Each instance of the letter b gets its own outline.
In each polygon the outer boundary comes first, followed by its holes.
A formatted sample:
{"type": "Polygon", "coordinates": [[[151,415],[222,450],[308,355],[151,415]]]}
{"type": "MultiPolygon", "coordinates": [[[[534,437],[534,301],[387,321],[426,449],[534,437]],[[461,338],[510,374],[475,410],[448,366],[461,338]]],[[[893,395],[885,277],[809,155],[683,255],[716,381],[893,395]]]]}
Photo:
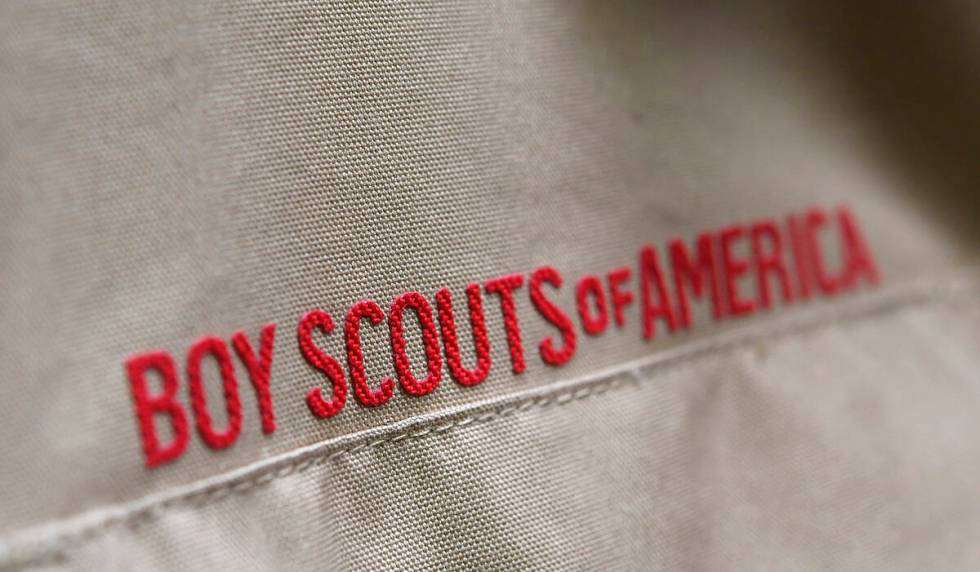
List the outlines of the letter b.
{"type": "Polygon", "coordinates": [[[125,362],[135,406],[146,464],[150,468],[173,460],[180,456],[187,447],[189,436],[187,417],[183,406],[175,399],[179,384],[174,361],[169,353],[162,351],[155,351],[134,355],[125,362]],[[156,430],[155,419],[156,414],[164,414],[169,417],[172,429],[172,440],[163,446],[159,441],[156,430]],[[156,370],[162,381],[162,390],[159,394],[150,396],[145,376],[148,370],[156,370]]]}

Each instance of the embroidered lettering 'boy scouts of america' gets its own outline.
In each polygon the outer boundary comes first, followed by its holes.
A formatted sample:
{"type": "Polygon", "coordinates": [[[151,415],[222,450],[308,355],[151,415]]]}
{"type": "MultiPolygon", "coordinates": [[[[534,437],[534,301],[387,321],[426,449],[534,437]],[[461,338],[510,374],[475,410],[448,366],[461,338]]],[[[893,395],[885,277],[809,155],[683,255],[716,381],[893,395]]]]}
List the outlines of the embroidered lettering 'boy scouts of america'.
{"type": "MultiPolygon", "coordinates": [[[[396,382],[408,396],[422,397],[436,390],[446,371],[458,385],[476,386],[486,379],[492,366],[483,295],[496,298],[504,331],[513,375],[526,370],[525,346],[515,297],[526,291],[534,310],[557,331],[534,343],[544,364],[559,367],[573,358],[581,342],[580,333],[599,337],[612,325],[622,328],[633,311],[641,323],[643,339],[653,340],[661,325],[667,333],[692,327],[691,298],[707,299],[714,320],[742,317],[773,307],[803,301],[815,296],[829,297],[880,281],[879,272],[853,213],[843,205],[830,213],[818,208],[787,216],[782,222],[769,219],[703,232],[690,243],[674,237],[661,249],[646,244],[639,249],[634,264],[582,276],[567,286],[565,277],[554,266],[540,266],[528,274],[516,273],[466,285],[466,310],[475,356],[461,356],[458,339],[460,306],[448,288],[439,289],[431,299],[418,291],[397,295],[386,311],[377,301],[363,300],[351,305],[340,324],[324,309],[311,309],[299,319],[296,329],[301,356],[323,376],[323,385],[310,388],[305,397],[312,415],[329,419],[345,407],[350,389],[361,406],[380,407],[394,397],[396,382]],[[360,333],[362,326],[379,327],[386,321],[388,326],[392,358],[397,379],[367,380],[360,333]],[[405,316],[410,311],[418,320],[426,361],[424,378],[416,377],[406,349],[405,316]],[[346,370],[338,358],[327,354],[313,342],[314,330],[329,334],[341,328],[346,350],[346,370]],[[576,309],[560,307],[548,294],[563,287],[574,287],[576,309]],[[827,241],[839,244],[839,256],[829,255],[827,241]],[[628,286],[635,275],[637,287],[628,286]],[[753,282],[754,295],[746,295],[753,282]]],[[[125,363],[146,464],[149,468],[177,459],[190,444],[189,417],[193,417],[199,438],[211,449],[224,449],[234,444],[243,428],[240,390],[233,359],[241,361],[257,397],[263,434],[274,433],[276,423],[270,379],[277,325],[264,324],[255,343],[243,331],[235,332],[228,342],[220,336],[206,335],[193,342],[186,352],[184,381],[190,406],[189,414],[181,397],[177,362],[171,352],[159,350],[133,354],[125,363]],[[214,426],[206,396],[202,364],[206,358],[215,361],[222,386],[227,422],[223,428],[214,426]],[[170,423],[169,441],[161,443],[156,424],[170,423]],[[148,380],[153,375],[161,380],[158,391],[151,392],[148,380]]]]}

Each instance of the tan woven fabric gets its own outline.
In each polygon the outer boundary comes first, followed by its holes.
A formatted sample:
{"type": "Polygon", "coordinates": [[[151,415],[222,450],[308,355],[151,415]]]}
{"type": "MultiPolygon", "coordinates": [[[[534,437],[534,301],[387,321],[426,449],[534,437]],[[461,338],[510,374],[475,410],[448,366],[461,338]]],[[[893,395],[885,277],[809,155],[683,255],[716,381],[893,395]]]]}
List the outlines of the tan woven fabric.
{"type": "MultiPolygon", "coordinates": [[[[563,568],[584,569],[933,568],[970,570],[980,568],[980,305],[977,301],[980,53],[977,7],[945,1],[916,8],[872,3],[712,3],[695,8],[683,2],[301,2],[5,2],[0,5],[0,353],[0,567],[85,569],[563,568]],[[485,300],[494,367],[484,383],[468,389],[446,380],[424,399],[400,395],[372,410],[353,401],[333,419],[315,419],[303,398],[322,378],[299,356],[294,325],[303,312],[319,306],[340,321],[351,303],[449,287],[461,309],[465,284],[550,263],[570,280],[554,299],[571,312],[576,277],[635,263],[638,248],[710,229],[843,203],[856,213],[883,276],[880,286],[715,323],[701,304],[691,331],[644,341],[634,307],[624,328],[582,340],[572,361],[559,369],[542,364],[535,344],[555,329],[518,298],[529,369],[513,376],[497,304],[485,300]],[[138,351],[163,347],[182,360],[197,336],[245,330],[253,341],[268,321],[278,324],[272,380],[278,428],[265,436],[242,368],[243,430],[233,448],[211,451],[195,435],[178,461],[146,469],[123,360],[138,351]]],[[[372,379],[394,373],[384,331],[364,339],[372,379]]],[[[319,339],[326,352],[343,356],[342,335],[319,339]]]]}

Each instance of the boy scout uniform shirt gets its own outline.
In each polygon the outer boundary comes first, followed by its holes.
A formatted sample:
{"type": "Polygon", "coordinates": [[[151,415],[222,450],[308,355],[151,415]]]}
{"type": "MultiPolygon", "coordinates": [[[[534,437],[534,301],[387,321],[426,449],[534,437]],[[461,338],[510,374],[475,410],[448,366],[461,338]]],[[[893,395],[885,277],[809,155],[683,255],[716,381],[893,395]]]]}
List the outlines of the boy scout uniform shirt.
{"type": "Polygon", "coordinates": [[[942,2],[920,7],[878,3],[493,2],[4,2],[0,12],[0,350],[0,569],[126,569],[977,569],[980,565],[980,305],[978,299],[979,14],[972,3],[942,2]]]}

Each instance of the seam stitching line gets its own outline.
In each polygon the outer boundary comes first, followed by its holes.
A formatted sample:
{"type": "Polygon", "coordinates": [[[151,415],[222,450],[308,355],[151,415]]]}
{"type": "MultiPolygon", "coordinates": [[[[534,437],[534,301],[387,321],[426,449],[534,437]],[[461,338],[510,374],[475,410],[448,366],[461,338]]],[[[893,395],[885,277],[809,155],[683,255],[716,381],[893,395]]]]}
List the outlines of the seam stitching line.
{"type": "MultiPolygon", "coordinates": [[[[327,443],[316,444],[313,451],[301,451],[297,458],[274,461],[266,461],[270,467],[256,467],[257,475],[236,475],[223,482],[206,485],[197,490],[145,503],[106,517],[99,522],[83,525],[82,530],[57,533],[48,539],[26,543],[22,552],[13,546],[0,544],[0,565],[23,566],[62,561],[66,558],[65,552],[94,539],[121,525],[137,529],[166,510],[183,505],[200,508],[291,475],[302,473],[314,466],[321,466],[345,455],[352,455],[367,449],[448,432],[475,423],[483,423],[535,408],[543,409],[579,401],[630,385],[641,384],[641,370],[650,369],[660,370],[684,365],[717,352],[729,351],[774,337],[803,333],[908,307],[948,301],[960,294],[975,290],[978,286],[970,281],[964,284],[953,281],[945,287],[933,285],[926,288],[913,284],[882,291],[870,298],[852,299],[851,303],[863,302],[866,306],[844,316],[839,309],[827,308],[817,316],[804,316],[762,331],[744,333],[736,328],[702,341],[663,351],[575,381],[550,385],[541,395],[518,395],[489,410],[463,416],[458,412],[447,414],[457,418],[447,421],[427,419],[412,424],[413,428],[385,437],[355,437],[358,443],[340,448],[327,443]]],[[[487,408],[485,403],[467,408],[467,412],[487,408]]]]}

